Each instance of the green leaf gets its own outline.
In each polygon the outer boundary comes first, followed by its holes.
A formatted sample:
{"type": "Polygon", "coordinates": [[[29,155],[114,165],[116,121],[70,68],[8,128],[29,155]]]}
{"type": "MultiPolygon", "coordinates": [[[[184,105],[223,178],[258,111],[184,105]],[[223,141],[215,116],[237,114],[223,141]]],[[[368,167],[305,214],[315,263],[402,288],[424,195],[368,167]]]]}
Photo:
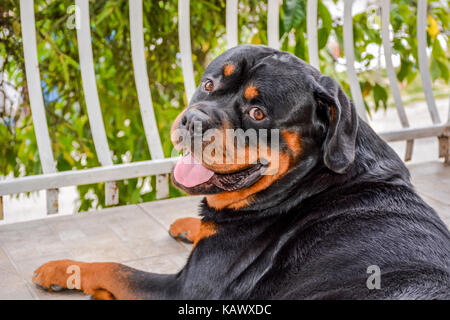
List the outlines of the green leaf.
{"type": "Polygon", "coordinates": [[[318,48],[319,50],[325,47],[328,41],[329,34],[329,30],[325,28],[320,28],[318,31],[318,48]]]}
{"type": "Polygon", "coordinates": [[[306,40],[302,31],[298,30],[297,29],[295,34],[296,36],[296,43],[294,52],[296,56],[306,61],[307,59],[307,51],[305,45],[306,40]]]}
{"type": "Polygon", "coordinates": [[[440,44],[439,40],[437,39],[433,41],[432,50],[431,55],[435,58],[439,60],[447,58],[446,57],[446,55],[440,44]]]}
{"type": "Polygon", "coordinates": [[[373,94],[375,105],[376,106],[375,110],[377,110],[382,103],[385,110],[387,107],[387,103],[388,95],[386,89],[382,87],[378,84],[375,84],[373,88],[373,94]]]}
{"type": "Polygon", "coordinates": [[[404,59],[401,59],[400,69],[398,73],[397,72],[397,77],[400,82],[404,80],[411,71],[412,66],[412,62],[408,60],[404,59]]]}
{"type": "Polygon", "coordinates": [[[440,62],[442,61],[437,61],[438,66],[440,70],[441,77],[447,82],[449,81],[450,75],[449,73],[448,64],[444,63],[440,62]]]}
{"type": "Polygon", "coordinates": [[[301,0],[288,0],[284,1],[283,0],[284,22],[283,20],[284,28],[285,32],[288,32],[292,29],[297,27],[300,23],[304,22],[306,18],[306,14],[305,1],[301,0]]]}
{"type": "Polygon", "coordinates": [[[328,30],[329,31],[331,31],[332,27],[332,17],[328,9],[323,3],[324,2],[320,1],[318,3],[318,16],[322,21],[322,28],[324,28],[328,30]]]}
{"type": "Polygon", "coordinates": [[[431,59],[430,69],[430,73],[433,81],[434,81],[439,78],[441,73],[440,69],[438,65],[438,61],[434,58],[431,59]]]}

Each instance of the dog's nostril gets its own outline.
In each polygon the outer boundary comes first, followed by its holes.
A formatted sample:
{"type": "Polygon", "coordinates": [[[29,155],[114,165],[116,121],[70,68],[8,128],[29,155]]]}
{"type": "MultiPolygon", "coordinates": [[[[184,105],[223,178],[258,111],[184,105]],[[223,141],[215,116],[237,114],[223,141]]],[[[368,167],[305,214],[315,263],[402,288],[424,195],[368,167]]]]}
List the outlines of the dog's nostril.
{"type": "Polygon", "coordinates": [[[179,128],[182,129],[187,130],[191,135],[195,135],[204,133],[207,129],[211,127],[212,120],[208,114],[203,111],[200,111],[196,109],[192,109],[194,110],[189,110],[184,114],[180,120],[179,124],[179,128]]]}

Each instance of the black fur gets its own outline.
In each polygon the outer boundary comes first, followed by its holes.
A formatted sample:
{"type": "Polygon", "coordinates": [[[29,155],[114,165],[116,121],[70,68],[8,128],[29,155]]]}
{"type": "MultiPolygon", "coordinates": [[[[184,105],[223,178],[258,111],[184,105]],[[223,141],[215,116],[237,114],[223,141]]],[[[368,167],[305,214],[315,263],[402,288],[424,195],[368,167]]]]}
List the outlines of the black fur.
{"type": "MultiPolygon", "coordinates": [[[[351,102],[336,82],[294,56],[267,47],[246,45],[231,49],[213,61],[206,71],[203,79],[210,78],[216,82],[217,90],[210,94],[198,89],[191,104],[204,107],[211,119],[228,119],[236,128],[276,128],[294,130],[302,135],[302,156],[286,175],[266,189],[257,194],[252,205],[239,210],[214,210],[203,201],[201,211],[204,221],[213,221],[217,228],[217,234],[198,242],[185,267],[177,275],[158,275],[141,272],[124,266],[130,273],[129,280],[133,290],[143,298],[198,299],[450,299],[450,233],[434,210],[423,201],[411,185],[407,168],[390,147],[376,135],[364,121],[358,118],[351,102]],[[268,119],[256,124],[249,121],[241,110],[243,89],[247,83],[255,83],[261,93],[254,104],[262,105],[268,113],[268,119]],[[366,282],[368,277],[367,268],[375,264],[381,268],[381,289],[368,289],[366,282]],[[232,62],[237,69],[226,79],[220,75],[226,62],[232,62]],[[336,110],[332,120],[330,105],[336,110]]],[[[218,125],[221,121],[208,121],[210,126],[218,125]]]]}

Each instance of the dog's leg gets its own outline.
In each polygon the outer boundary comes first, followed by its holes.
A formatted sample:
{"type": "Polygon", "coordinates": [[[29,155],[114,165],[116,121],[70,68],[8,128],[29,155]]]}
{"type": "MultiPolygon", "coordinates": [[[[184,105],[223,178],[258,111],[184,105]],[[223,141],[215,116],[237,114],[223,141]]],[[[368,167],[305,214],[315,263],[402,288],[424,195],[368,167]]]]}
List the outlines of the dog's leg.
{"type": "Polygon", "coordinates": [[[68,260],[58,260],[49,262],[44,264],[35,271],[33,281],[35,284],[44,289],[52,291],[59,291],[65,289],[72,289],[79,290],[86,294],[91,295],[93,299],[104,300],[109,300],[118,299],[122,300],[129,299],[145,299],[176,298],[171,296],[170,292],[177,292],[177,290],[169,290],[177,287],[176,279],[174,275],[161,275],[149,273],[134,269],[118,263],[87,263],[68,260]]]}
{"type": "Polygon", "coordinates": [[[194,243],[197,238],[200,232],[201,220],[200,218],[193,218],[189,217],[187,218],[181,218],[174,221],[170,227],[169,233],[173,238],[178,239],[184,242],[189,243],[194,243]]]}

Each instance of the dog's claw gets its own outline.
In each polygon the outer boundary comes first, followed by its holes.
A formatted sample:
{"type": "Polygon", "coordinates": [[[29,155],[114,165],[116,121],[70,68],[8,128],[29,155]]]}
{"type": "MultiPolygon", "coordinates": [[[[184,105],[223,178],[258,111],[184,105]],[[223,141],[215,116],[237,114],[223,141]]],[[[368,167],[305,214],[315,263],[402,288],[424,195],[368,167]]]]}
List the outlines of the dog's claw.
{"type": "Polygon", "coordinates": [[[186,243],[191,244],[194,242],[190,240],[184,235],[187,235],[187,232],[181,233],[180,233],[176,236],[171,233],[170,232],[170,231],[168,232],[171,237],[176,240],[179,240],[186,243]]]}
{"type": "Polygon", "coordinates": [[[186,234],[186,232],[182,234],[180,233],[177,238],[181,240],[183,242],[190,244],[194,243],[185,236],[186,234]]]}
{"type": "Polygon", "coordinates": [[[64,288],[61,286],[54,284],[53,284],[49,287],[53,290],[51,291],[57,292],[62,291],[64,288]]]}
{"type": "Polygon", "coordinates": [[[42,290],[47,291],[47,288],[44,287],[37,283],[35,283],[36,287],[42,290]]]}

